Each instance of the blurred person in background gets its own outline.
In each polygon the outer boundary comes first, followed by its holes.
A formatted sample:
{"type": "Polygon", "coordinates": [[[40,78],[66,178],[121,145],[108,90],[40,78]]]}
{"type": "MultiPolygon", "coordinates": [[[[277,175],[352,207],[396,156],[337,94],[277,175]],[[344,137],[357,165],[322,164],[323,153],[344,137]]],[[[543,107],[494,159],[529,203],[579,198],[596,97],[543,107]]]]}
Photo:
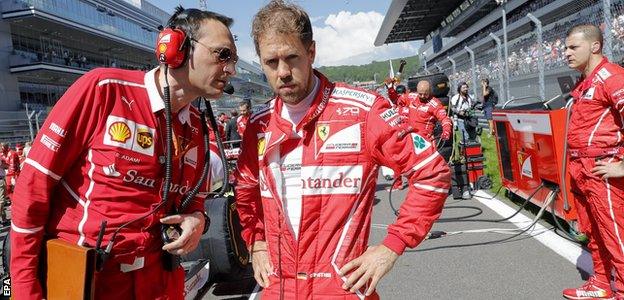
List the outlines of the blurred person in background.
{"type": "Polygon", "coordinates": [[[7,193],[12,193],[17,179],[19,175],[20,171],[20,157],[17,151],[10,148],[8,143],[5,143],[0,146],[1,151],[0,155],[0,159],[5,163],[6,167],[6,175],[7,193]]]}
{"type": "Polygon", "coordinates": [[[498,96],[494,89],[489,85],[489,79],[485,78],[481,80],[481,84],[483,97],[483,108],[485,117],[488,121],[489,127],[489,131],[490,135],[494,135],[494,126],[492,118],[492,112],[494,107],[498,102],[498,96]]]}
{"type": "Polygon", "coordinates": [[[244,133],[248,123],[251,112],[250,104],[246,101],[242,101],[238,106],[239,116],[236,121],[237,123],[237,130],[242,140],[243,136],[244,138],[244,133]]]}
{"type": "Polygon", "coordinates": [[[225,133],[227,142],[228,141],[236,141],[229,144],[234,148],[238,148],[240,147],[240,143],[241,137],[239,133],[238,126],[238,112],[236,109],[232,109],[230,113],[231,115],[225,127],[225,133]]]}
{"type": "Polygon", "coordinates": [[[473,96],[468,93],[469,87],[466,82],[461,82],[457,88],[457,94],[452,97],[450,101],[451,109],[453,113],[454,118],[454,122],[461,133],[461,141],[472,139],[476,136],[476,133],[470,132],[471,128],[466,127],[470,127],[467,123],[471,117],[472,112],[475,102],[473,96]]]}

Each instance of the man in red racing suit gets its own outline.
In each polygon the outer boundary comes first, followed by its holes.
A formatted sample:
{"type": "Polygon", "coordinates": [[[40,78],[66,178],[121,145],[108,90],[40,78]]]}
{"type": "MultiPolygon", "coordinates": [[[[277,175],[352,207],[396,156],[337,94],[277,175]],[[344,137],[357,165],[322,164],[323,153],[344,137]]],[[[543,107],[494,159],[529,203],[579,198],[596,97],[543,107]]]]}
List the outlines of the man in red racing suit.
{"type": "Polygon", "coordinates": [[[610,286],[611,272],[615,269],[615,285],[618,291],[616,296],[617,300],[624,298],[624,178],[624,169],[621,156],[624,152],[622,147],[624,96],[624,69],[617,65],[610,63],[602,55],[602,35],[599,29],[593,25],[580,25],[571,29],[567,36],[565,53],[569,66],[580,71],[584,75],[571,94],[573,98],[567,138],[572,190],[578,212],[580,230],[589,237],[589,247],[594,265],[594,274],[582,287],[563,290],[564,297],[571,299],[597,299],[610,298],[614,296],[610,286]]]}
{"type": "Polygon", "coordinates": [[[9,144],[4,144],[1,150],[0,158],[4,163],[7,167],[6,172],[6,178],[7,193],[12,193],[16,181],[20,173],[20,157],[17,151],[10,149],[9,144]]]}
{"type": "MultiPolygon", "coordinates": [[[[40,255],[46,239],[57,238],[80,246],[94,247],[102,222],[107,221],[102,246],[106,247],[111,242],[114,231],[127,221],[138,220],[121,230],[114,241],[110,257],[94,275],[95,299],[183,299],[184,285],[184,271],[179,265],[169,272],[163,268],[162,254],[164,249],[175,255],[182,255],[194,250],[207,224],[204,212],[205,192],[195,196],[185,210],[169,215],[174,204],[178,208],[184,195],[199,182],[205,162],[205,141],[199,111],[189,104],[198,97],[218,98],[228,77],[234,74],[232,61],[219,61],[211,51],[196,47],[189,60],[201,62],[202,70],[195,69],[189,62],[166,73],[163,66],[148,72],[113,69],[95,69],[82,76],[70,87],[50,113],[35,140],[17,184],[12,206],[11,247],[11,282],[14,299],[40,299],[45,297],[38,275],[40,255]],[[165,148],[165,117],[162,85],[166,75],[171,83],[171,120],[173,132],[172,174],[167,205],[155,210],[162,200],[165,148]],[[179,224],[182,231],[178,239],[163,246],[160,224],[179,224]],[[209,73],[215,81],[197,80],[209,73]]],[[[234,42],[228,27],[232,19],[198,10],[184,10],[179,7],[169,22],[174,25],[191,22],[179,14],[195,15],[192,21],[198,23],[194,39],[206,45],[217,43],[234,51],[234,42]]],[[[220,176],[221,162],[212,148],[209,177],[199,189],[206,192],[213,176],[220,176]]]]}
{"type": "MultiPolygon", "coordinates": [[[[237,206],[243,227],[243,237],[250,248],[257,241],[267,241],[273,267],[280,265],[286,300],[298,295],[319,296],[347,296],[340,287],[346,279],[337,272],[345,264],[361,255],[367,247],[378,166],[385,165],[399,171],[409,179],[409,191],[396,222],[388,227],[388,234],[382,245],[401,255],[406,247],[414,247],[421,242],[438,216],[447,195],[450,181],[448,169],[443,159],[427,139],[416,133],[404,131],[399,116],[388,100],[376,95],[338,83],[334,85],[319,73],[314,73],[320,79],[320,86],[304,120],[298,127],[303,133],[303,139],[294,135],[293,124],[279,117],[284,105],[280,98],[273,99],[269,108],[252,116],[238,163],[237,186],[237,206]],[[283,192],[286,165],[280,163],[288,153],[296,151],[298,160],[288,165],[300,167],[299,187],[302,204],[299,232],[294,233],[284,206],[286,196],[283,192]]],[[[279,294],[280,269],[276,271],[264,293],[272,298],[279,294]]]]}
{"type": "Polygon", "coordinates": [[[378,298],[375,289],[378,281],[388,272],[406,247],[414,247],[422,241],[441,212],[450,184],[450,172],[444,160],[422,135],[405,130],[401,117],[390,102],[377,94],[340,83],[333,83],[312,68],[315,52],[312,41],[312,28],[308,15],[299,6],[281,1],[272,1],[256,14],[253,23],[254,40],[264,72],[276,95],[267,108],[252,115],[245,136],[236,174],[237,207],[243,229],[242,235],[251,252],[254,277],[263,288],[262,299],[349,299],[378,298]],[[409,178],[409,190],[396,222],[388,226],[388,234],[380,245],[368,247],[372,211],[379,165],[389,166],[409,178]]]}
{"type": "Polygon", "coordinates": [[[402,107],[407,105],[407,103],[404,103],[403,99],[401,97],[408,92],[405,86],[400,84],[393,78],[388,78],[385,80],[385,84],[387,91],[388,97],[392,102],[395,106],[402,107]]]}
{"type": "Polygon", "coordinates": [[[446,110],[439,99],[431,96],[431,88],[429,82],[425,80],[418,82],[416,93],[411,92],[401,96],[402,100],[398,101],[408,104],[404,107],[400,108],[400,112],[408,117],[408,124],[414,128],[418,132],[429,140],[433,141],[433,133],[436,123],[440,122],[442,127],[441,140],[448,140],[452,132],[452,121],[447,115],[446,110]]]}

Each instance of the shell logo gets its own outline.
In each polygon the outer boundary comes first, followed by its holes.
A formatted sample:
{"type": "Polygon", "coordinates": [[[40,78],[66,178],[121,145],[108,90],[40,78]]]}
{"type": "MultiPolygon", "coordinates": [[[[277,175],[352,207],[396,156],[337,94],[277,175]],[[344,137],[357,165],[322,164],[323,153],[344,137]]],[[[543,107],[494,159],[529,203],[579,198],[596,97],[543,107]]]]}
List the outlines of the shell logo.
{"type": "Polygon", "coordinates": [[[166,52],[167,48],[167,45],[163,43],[161,43],[158,48],[160,53],[162,53],[166,52]]]}
{"type": "Polygon", "coordinates": [[[111,136],[111,140],[116,142],[125,143],[131,136],[131,134],[130,129],[126,123],[120,122],[114,122],[109,128],[108,132],[111,136]]]}
{"type": "Polygon", "coordinates": [[[265,137],[260,137],[258,140],[257,151],[258,149],[258,155],[260,156],[264,155],[264,153],[266,149],[266,141],[265,137]]]}

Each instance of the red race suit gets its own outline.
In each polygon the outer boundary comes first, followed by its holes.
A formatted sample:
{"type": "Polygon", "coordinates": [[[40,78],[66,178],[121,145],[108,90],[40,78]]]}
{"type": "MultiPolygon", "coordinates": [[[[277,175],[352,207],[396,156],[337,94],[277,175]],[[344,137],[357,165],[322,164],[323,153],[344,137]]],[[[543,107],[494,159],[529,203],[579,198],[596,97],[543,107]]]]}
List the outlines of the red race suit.
{"type": "Polygon", "coordinates": [[[408,124],[412,126],[421,134],[430,140],[433,140],[433,133],[436,123],[440,121],[442,128],[441,138],[448,140],[452,133],[452,122],[446,113],[446,109],[439,99],[432,97],[429,100],[423,101],[419,98],[417,93],[409,93],[401,96],[400,102],[408,104],[404,107],[400,108],[401,114],[408,116],[408,124]]]}
{"type": "Polygon", "coordinates": [[[611,178],[604,180],[592,174],[596,159],[615,163],[621,160],[622,148],[624,97],[624,69],[617,65],[608,62],[605,57],[590,75],[580,81],[572,92],[573,102],[567,137],[570,159],[569,166],[572,182],[572,189],[579,212],[579,227],[589,238],[588,247],[592,255],[596,279],[604,283],[609,283],[612,268],[616,270],[616,287],[620,292],[624,291],[624,178],[611,178]]]}
{"type": "MultiPolygon", "coordinates": [[[[377,94],[340,83],[332,83],[320,73],[314,72],[320,82],[310,108],[297,127],[280,116],[284,103],[279,97],[271,101],[269,107],[252,115],[243,145],[236,175],[237,207],[243,229],[242,235],[249,247],[256,241],[266,241],[271,262],[276,269],[270,277],[270,286],[263,290],[263,299],[277,299],[282,292],[285,299],[305,298],[334,299],[351,299],[364,298],[363,290],[353,294],[340,288],[347,278],[337,274],[338,270],[348,262],[360,256],[368,247],[372,211],[379,166],[384,165],[396,170],[409,179],[409,190],[395,223],[389,225],[383,245],[400,255],[406,247],[415,247],[423,240],[440,214],[450,186],[450,172],[444,160],[422,135],[405,130],[402,118],[389,101],[377,94]],[[291,210],[291,203],[300,203],[300,210],[291,210]],[[290,189],[300,193],[284,193],[290,189]],[[280,292],[280,279],[284,285],[280,292]]],[[[376,292],[371,298],[378,298],[376,292]]]]}

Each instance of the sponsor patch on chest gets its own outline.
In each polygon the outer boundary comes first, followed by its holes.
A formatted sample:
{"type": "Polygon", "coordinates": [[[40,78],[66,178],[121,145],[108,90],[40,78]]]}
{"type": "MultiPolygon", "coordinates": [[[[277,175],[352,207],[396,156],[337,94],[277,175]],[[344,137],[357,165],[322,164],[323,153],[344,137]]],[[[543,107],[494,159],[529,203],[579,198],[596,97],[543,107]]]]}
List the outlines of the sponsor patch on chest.
{"type": "Polygon", "coordinates": [[[271,132],[265,132],[267,133],[262,132],[264,133],[258,133],[257,136],[257,149],[258,157],[260,157],[264,156],[265,152],[266,152],[267,144],[270,139],[271,135],[271,132]]]}
{"type": "Polygon", "coordinates": [[[196,169],[197,167],[197,159],[198,161],[197,154],[198,154],[197,147],[194,147],[188,151],[184,154],[184,164],[191,166],[191,167],[196,169]]]}
{"type": "Polygon", "coordinates": [[[376,96],[370,93],[365,92],[343,87],[339,87],[334,89],[331,95],[332,97],[345,98],[356,100],[368,105],[368,106],[372,106],[372,105],[376,98],[376,96]]]}
{"type": "Polygon", "coordinates": [[[155,129],[146,125],[140,124],[122,117],[112,116],[113,115],[107,117],[106,128],[103,144],[128,150],[150,156],[154,156],[154,143],[155,129]]]}
{"type": "Polygon", "coordinates": [[[600,69],[597,74],[600,76],[603,81],[607,79],[613,75],[604,67],[600,69]]]}
{"type": "Polygon", "coordinates": [[[316,141],[320,148],[317,153],[357,153],[361,151],[361,123],[354,124],[347,127],[342,123],[326,123],[324,124],[318,124],[316,132],[317,137],[316,141]]]}
{"type": "Polygon", "coordinates": [[[591,100],[593,99],[595,91],[595,87],[592,87],[588,89],[583,96],[582,99],[591,100]]]}
{"type": "Polygon", "coordinates": [[[361,190],[363,182],[363,166],[359,165],[353,165],[351,166],[302,166],[301,171],[302,194],[307,195],[347,194],[358,194],[361,190]]]}

